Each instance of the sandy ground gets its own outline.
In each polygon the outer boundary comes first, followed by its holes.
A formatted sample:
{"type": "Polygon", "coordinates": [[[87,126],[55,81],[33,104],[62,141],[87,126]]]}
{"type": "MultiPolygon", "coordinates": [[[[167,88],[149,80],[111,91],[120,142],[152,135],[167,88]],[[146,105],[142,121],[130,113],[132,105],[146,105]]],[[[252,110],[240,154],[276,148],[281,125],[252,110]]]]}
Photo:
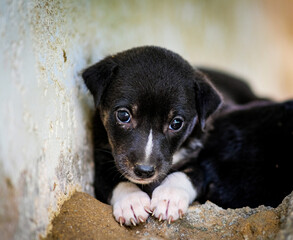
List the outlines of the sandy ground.
{"type": "Polygon", "coordinates": [[[247,207],[233,210],[231,209],[225,210],[210,202],[206,202],[204,205],[195,204],[189,208],[188,213],[183,219],[170,224],[164,222],[160,222],[150,216],[146,223],[135,227],[122,227],[113,219],[111,206],[102,203],[86,193],[76,192],[69,200],[64,203],[59,213],[53,220],[50,232],[45,239],[131,239],[210,239],[208,240],[229,239],[235,240],[242,239],[293,239],[293,235],[288,232],[287,228],[291,229],[290,217],[293,213],[288,213],[288,209],[291,207],[293,197],[287,197],[276,209],[262,206],[252,209],[247,207]]]}

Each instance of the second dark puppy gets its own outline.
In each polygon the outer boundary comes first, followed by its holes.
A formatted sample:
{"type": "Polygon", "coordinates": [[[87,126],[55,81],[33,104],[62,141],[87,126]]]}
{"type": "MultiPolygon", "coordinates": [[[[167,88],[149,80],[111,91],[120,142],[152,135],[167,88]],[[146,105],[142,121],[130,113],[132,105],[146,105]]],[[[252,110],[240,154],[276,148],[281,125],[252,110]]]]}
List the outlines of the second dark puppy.
{"type": "Polygon", "coordinates": [[[196,158],[192,158],[180,169],[184,172],[192,179],[193,183],[197,188],[198,196],[197,200],[204,203],[207,199],[225,208],[235,208],[247,206],[254,207],[261,205],[276,207],[280,204],[284,197],[291,193],[293,189],[292,175],[293,163],[293,100],[281,103],[267,102],[254,102],[222,114],[213,121],[212,128],[206,133],[205,140],[203,140],[204,147],[196,158]]]}

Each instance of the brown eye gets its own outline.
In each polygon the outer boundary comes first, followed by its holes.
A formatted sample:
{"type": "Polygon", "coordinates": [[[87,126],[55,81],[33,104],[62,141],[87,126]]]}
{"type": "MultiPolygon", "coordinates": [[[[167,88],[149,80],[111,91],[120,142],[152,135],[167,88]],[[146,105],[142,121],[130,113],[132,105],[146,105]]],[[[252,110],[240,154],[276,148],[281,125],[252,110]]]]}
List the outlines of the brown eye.
{"type": "Polygon", "coordinates": [[[131,116],[128,110],[124,109],[120,110],[119,109],[116,113],[116,117],[119,122],[124,123],[129,123],[131,119],[131,116]]]}
{"type": "Polygon", "coordinates": [[[182,128],[184,121],[181,117],[175,117],[171,122],[169,125],[169,129],[174,131],[178,131],[182,128]]]}

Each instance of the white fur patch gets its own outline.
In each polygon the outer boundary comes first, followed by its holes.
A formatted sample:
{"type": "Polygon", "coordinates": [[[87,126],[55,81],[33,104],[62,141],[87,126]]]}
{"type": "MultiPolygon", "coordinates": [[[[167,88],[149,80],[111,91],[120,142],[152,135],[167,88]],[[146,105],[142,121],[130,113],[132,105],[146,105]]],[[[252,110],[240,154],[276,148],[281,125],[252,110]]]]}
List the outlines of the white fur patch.
{"type": "Polygon", "coordinates": [[[152,194],[151,205],[151,209],[155,211],[153,212],[154,216],[160,219],[164,220],[169,219],[167,220],[171,221],[177,220],[180,216],[180,212],[184,215],[187,211],[189,205],[193,202],[197,195],[197,191],[193,186],[186,174],[180,172],[176,172],[167,176],[167,177],[162,183],[162,184],[155,189],[152,194]]]}
{"type": "Polygon", "coordinates": [[[202,143],[199,139],[195,138],[191,140],[189,144],[189,147],[194,150],[197,150],[199,148],[203,148],[203,144],[202,143]]]}
{"type": "Polygon", "coordinates": [[[153,146],[153,140],[152,129],[151,129],[149,134],[145,150],[145,160],[147,161],[149,158],[152,152],[153,146]]]}
{"type": "Polygon", "coordinates": [[[181,161],[186,159],[192,155],[193,153],[201,148],[203,148],[203,145],[199,139],[195,138],[189,141],[188,148],[181,148],[176,152],[175,152],[173,156],[172,163],[173,165],[179,163],[181,161]]]}
{"type": "Polygon", "coordinates": [[[184,148],[182,148],[176,152],[175,153],[173,156],[172,163],[173,165],[176,164],[185,158],[187,154],[187,150],[184,148]]]}
{"type": "Polygon", "coordinates": [[[117,222],[125,224],[125,225],[138,224],[143,221],[144,221],[148,218],[149,214],[145,209],[150,209],[150,200],[149,196],[138,187],[134,184],[130,182],[122,182],[117,185],[113,191],[113,194],[110,202],[113,207],[113,215],[117,222]]]}

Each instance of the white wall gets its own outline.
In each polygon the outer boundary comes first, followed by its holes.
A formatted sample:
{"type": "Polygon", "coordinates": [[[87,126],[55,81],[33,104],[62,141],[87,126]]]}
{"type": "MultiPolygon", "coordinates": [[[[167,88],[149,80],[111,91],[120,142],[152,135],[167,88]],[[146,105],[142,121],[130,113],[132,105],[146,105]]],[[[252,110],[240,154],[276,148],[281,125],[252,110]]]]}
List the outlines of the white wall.
{"type": "Polygon", "coordinates": [[[177,52],[193,63],[212,66],[229,70],[249,78],[251,82],[259,93],[282,99],[293,95],[292,78],[293,74],[292,47],[286,29],[277,27],[273,24],[279,15],[271,17],[272,11],[259,2],[253,1],[182,1],[170,0],[154,1],[84,1],[0,0],[0,173],[0,225],[1,239],[33,239],[46,232],[48,224],[54,213],[67,197],[76,189],[92,193],[92,156],[90,119],[93,107],[92,100],[79,75],[80,71],[90,63],[97,61],[106,55],[132,47],[147,44],[164,46],[177,52]]]}
{"type": "Polygon", "coordinates": [[[1,48],[0,63],[1,80],[0,85],[0,133],[0,181],[1,187],[0,218],[3,228],[0,232],[6,234],[4,239],[9,239],[13,234],[15,239],[33,239],[46,230],[49,220],[58,208],[58,204],[63,202],[75,189],[83,190],[92,193],[91,135],[89,130],[90,118],[91,99],[78,74],[81,69],[85,67],[87,57],[84,48],[86,44],[76,32],[78,29],[71,25],[74,14],[70,12],[65,4],[40,1],[15,1],[1,2],[1,33],[0,44],[1,48]]]}

